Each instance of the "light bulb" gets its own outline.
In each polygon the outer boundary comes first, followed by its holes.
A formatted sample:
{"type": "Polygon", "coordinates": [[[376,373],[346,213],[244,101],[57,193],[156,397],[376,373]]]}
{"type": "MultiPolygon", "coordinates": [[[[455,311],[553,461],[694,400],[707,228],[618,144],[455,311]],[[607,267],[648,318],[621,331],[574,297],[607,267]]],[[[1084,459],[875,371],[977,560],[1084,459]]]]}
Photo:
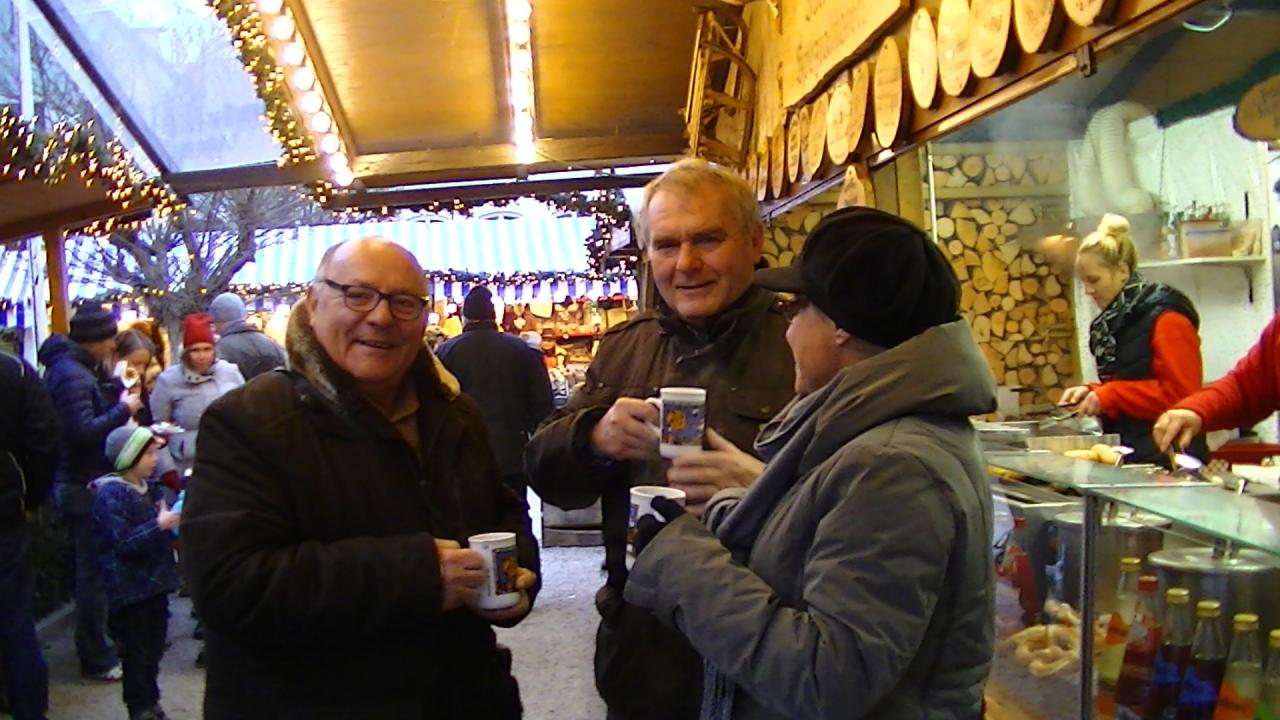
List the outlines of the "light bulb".
{"type": "Polygon", "coordinates": [[[328,163],[330,170],[335,173],[341,172],[344,169],[349,170],[349,162],[347,156],[343,153],[335,153],[329,157],[328,163]]]}
{"type": "Polygon", "coordinates": [[[533,131],[533,117],[527,112],[517,112],[514,117],[513,126],[513,131],[516,138],[528,138],[532,139],[533,131]]]}
{"type": "Polygon", "coordinates": [[[344,168],[334,172],[333,176],[334,184],[340,187],[347,187],[351,185],[354,180],[354,173],[348,168],[344,168]]]}
{"type": "Polygon", "coordinates": [[[530,26],[525,22],[512,23],[509,29],[509,40],[516,45],[526,45],[530,42],[531,36],[530,26]]]}
{"type": "Polygon", "coordinates": [[[518,74],[527,74],[531,72],[533,68],[533,64],[531,54],[528,49],[520,48],[512,50],[511,64],[513,73],[518,74]]]}
{"type": "Polygon", "coordinates": [[[321,137],[320,144],[320,150],[326,154],[333,154],[338,152],[341,148],[341,142],[339,137],[334,133],[326,133],[321,137]]]}
{"type": "Polygon", "coordinates": [[[323,99],[318,92],[311,90],[303,93],[298,100],[299,109],[308,114],[313,114],[318,112],[323,109],[323,99]]]}
{"type": "Polygon", "coordinates": [[[314,114],[310,120],[310,127],[314,132],[321,133],[325,133],[329,131],[332,126],[332,120],[328,113],[322,112],[314,114]]]}
{"type": "Polygon", "coordinates": [[[256,3],[257,8],[260,13],[269,14],[276,14],[280,12],[283,5],[283,0],[257,0],[256,3]]]}
{"type": "Polygon", "coordinates": [[[280,15],[271,22],[270,29],[270,33],[273,38],[282,41],[288,40],[293,36],[295,28],[295,24],[292,18],[288,15],[280,15]]]}
{"type": "Polygon", "coordinates": [[[300,66],[305,60],[306,56],[305,49],[300,41],[287,42],[282,48],[281,53],[281,59],[284,64],[291,66],[300,66]]]}
{"type": "Polygon", "coordinates": [[[537,161],[537,156],[536,148],[532,139],[525,141],[516,143],[516,152],[517,162],[521,164],[531,164],[537,161]]]}
{"type": "Polygon", "coordinates": [[[507,14],[510,22],[515,23],[527,22],[531,16],[532,10],[531,3],[527,0],[508,0],[507,5],[507,14]]]}
{"type": "Polygon", "coordinates": [[[308,67],[302,66],[295,69],[291,79],[292,84],[299,90],[309,90],[315,85],[315,73],[308,67]]]}

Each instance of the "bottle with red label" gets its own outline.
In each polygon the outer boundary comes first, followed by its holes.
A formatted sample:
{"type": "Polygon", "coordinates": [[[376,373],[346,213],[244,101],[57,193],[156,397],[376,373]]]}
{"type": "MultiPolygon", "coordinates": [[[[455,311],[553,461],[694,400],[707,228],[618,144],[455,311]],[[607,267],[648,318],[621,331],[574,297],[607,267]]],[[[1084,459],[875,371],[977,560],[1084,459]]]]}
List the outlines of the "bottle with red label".
{"type": "Polygon", "coordinates": [[[1121,558],[1121,570],[1113,607],[1106,622],[1106,630],[1097,665],[1098,686],[1095,701],[1095,717],[1104,720],[1116,717],[1115,692],[1128,641],[1129,623],[1135,611],[1138,599],[1138,578],[1141,567],[1141,559],[1134,557],[1121,558]]]}
{"type": "Polygon", "coordinates": [[[1162,630],[1162,646],[1156,662],[1152,683],[1150,711],[1148,715],[1151,720],[1173,720],[1176,716],[1179,692],[1183,675],[1190,659],[1194,633],[1194,621],[1190,600],[1190,594],[1188,588],[1169,588],[1166,592],[1166,609],[1162,630]]]}
{"type": "Polygon", "coordinates": [[[1138,598],[1133,616],[1130,621],[1127,642],[1115,691],[1116,717],[1120,720],[1146,720],[1150,713],[1151,691],[1156,660],[1162,646],[1162,629],[1157,620],[1155,602],[1158,589],[1158,578],[1154,576],[1141,576],[1138,581],[1138,598]]]}
{"type": "Polygon", "coordinates": [[[1262,690],[1262,656],[1258,633],[1258,615],[1250,613],[1235,614],[1233,621],[1234,634],[1227,660],[1225,675],[1220,689],[1213,720],[1254,720],[1262,690]]]}
{"type": "Polygon", "coordinates": [[[1017,543],[1017,535],[1025,526],[1025,517],[1015,516],[1013,520],[1013,529],[1009,534],[1002,552],[997,562],[996,574],[1008,578],[1012,586],[1018,591],[1019,605],[1022,610],[1022,621],[1025,627],[1038,623],[1041,610],[1040,604],[1037,600],[1036,584],[1032,573],[1031,556],[1017,543]]]}
{"type": "Polygon", "coordinates": [[[1273,629],[1269,636],[1269,653],[1263,681],[1261,698],[1255,720],[1280,720],[1280,629],[1273,629]]]}
{"type": "Polygon", "coordinates": [[[1219,601],[1202,599],[1197,605],[1197,626],[1192,647],[1192,656],[1183,677],[1176,720],[1212,720],[1218,693],[1225,670],[1227,653],[1219,625],[1221,610],[1219,601]]]}

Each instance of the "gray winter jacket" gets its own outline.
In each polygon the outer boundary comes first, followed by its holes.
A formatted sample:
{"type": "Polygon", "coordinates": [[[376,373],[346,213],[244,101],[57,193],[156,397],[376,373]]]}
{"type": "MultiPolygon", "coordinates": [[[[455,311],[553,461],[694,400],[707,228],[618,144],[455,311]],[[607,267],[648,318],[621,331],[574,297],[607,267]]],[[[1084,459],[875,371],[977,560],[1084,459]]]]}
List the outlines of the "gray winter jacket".
{"type": "Polygon", "coordinates": [[[180,473],[191,468],[195,459],[197,433],[201,417],[212,402],[231,390],[243,385],[245,380],[236,366],[220,358],[214,364],[209,375],[198,375],[181,363],[165,369],[157,378],[155,389],[149,399],[154,422],[168,421],[179,425],[184,431],[171,437],[167,446],[170,456],[180,473]]]}
{"type": "Polygon", "coordinates": [[[287,362],[284,349],[271,338],[242,320],[238,320],[229,324],[223,331],[216,345],[218,357],[237,366],[246,382],[265,372],[285,366],[287,362]]]}
{"type": "Polygon", "coordinates": [[[992,527],[991,499],[970,415],[994,410],[994,382],[965,324],[958,321],[929,330],[899,346],[844,370],[820,390],[792,402],[762,431],[756,446],[769,465],[750,490],[719,494],[707,514],[716,534],[686,514],[668,525],[638,557],[625,591],[627,601],[653,609],[660,619],[680,629],[709,664],[703,716],[744,720],[864,718],[896,720],[977,718],[993,648],[993,570],[989,550],[992,527]]]}

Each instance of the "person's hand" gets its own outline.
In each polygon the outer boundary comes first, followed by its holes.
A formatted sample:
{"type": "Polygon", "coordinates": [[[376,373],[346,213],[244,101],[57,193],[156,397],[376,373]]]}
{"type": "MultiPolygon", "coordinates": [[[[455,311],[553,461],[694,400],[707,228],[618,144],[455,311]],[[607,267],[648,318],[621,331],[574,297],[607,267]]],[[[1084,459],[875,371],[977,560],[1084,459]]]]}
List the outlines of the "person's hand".
{"type": "Polygon", "coordinates": [[[169,509],[167,502],[161,499],[157,515],[157,525],[161,530],[170,531],[179,527],[181,522],[181,511],[173,511],[169,509]]]}
{"type": "Polygon", "coordinates": [[[1203,419],[1195,412],[1185,409],[1172,409],[1162,414],[1157,420],[1153,428],[1153,439],[1161,452],[1168,452],[1171,447],[1179,452],[1188,447],[1192,441],[1203,429],[1203,419]]]}
{"type": "Polygon", "coordinates": [[[479,553],[469,549],[464,549],[455,541],[436,538],[435,542],[443,588],[442,609],[446,611],[473,605],[477,602],[485,579],[483,559],[479,553]]]}
{"type": "Polygon", "coordinates": [[[765,464],[755,457],[743,451],[711,428],[707,428],[705,436],[709,450],[703,452],[683,454],[674,458],[666,476],[670,485],[686,492],[686,510],[700,519],[707,503],[714,494],[722,489],[734,487],[749,487],[762,472],[765,464]]]}
{"type": "Polygon", "coordinates": [[[1059,402],[1059,406],[1071,407],[1077,415],[1099,416],[1103,412],[1101,404],[1096,392],[1084,385],[1067,388],[1059,402]]]}
{"type": "Polygon", "coordinates": [[[599,456],[616,460],[627,460],[640,459],[651,456],[657,451],[659,442],[658,434],[655,429],[660,418],[658,409],[641,399],[623,397],[617,399],[592,430],[590,438],[592,450],[599,456]]]}
{"type": "Polygon", "coordinates": [[[520,593],[519,601],[513,606],[509,608],[490,610],[473,607],[472,609],[475,614],[489,623],[502,623],[522,617],[529,612],[530,602],[527,590],[536,583],[537,577],[536,573],[526,568],[519,568],[516,575],[515,586],[520,593]]]}
{"type": "Polygon", "coordinates": [[[685,508],[675,501],[669,498],[659,496],[652,499],[651,506],[663,520],[661,521],[653,515],[645,515],[636,522],[636,531],[633,542],[635,553],[637,557],[667,525],[682,515],[686,514],[685,508]]]}
{"type": "Polygon", "coordinates": [[[119,402],[127,406],[131,417],[137,414],[141,407],[142,402],[140,394],[132,389],[127,389],[120,394],[119,402]]]}

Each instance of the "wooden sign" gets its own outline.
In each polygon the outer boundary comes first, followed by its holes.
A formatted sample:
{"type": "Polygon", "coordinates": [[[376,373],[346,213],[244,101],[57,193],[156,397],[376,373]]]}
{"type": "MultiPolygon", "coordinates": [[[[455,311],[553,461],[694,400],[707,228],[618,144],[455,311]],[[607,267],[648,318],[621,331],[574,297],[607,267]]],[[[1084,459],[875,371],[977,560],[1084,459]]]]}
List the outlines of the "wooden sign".
{"type": "Polygon", "coordinates": [[[1059,11],[1058,0],[1014,0],[1014,26],[1021,47],[1027,54],[1034,54],[1051,48],[1056,42],[1065,24],[1063,13],[1059,11]]]}
{"type": "Polygon", "coordinates": [[[829,102],[828,94],[824,93],[810,106],[809,122],[807,130],[807,135],[802,155],[802,181],[807,182],[813,179],[817,173],[825,156],[826,126],[829,102]]]}
{"type": "Polygon", "coordinates": [[[1116,0],[1062,0],[1065,12],[1072,22],[1080,26],[1085,27],[1101,22],[1107,22],[1115,8],[1116,0]]]}
{"type": "Polygon", "coordinates": [[[850,124],[850,116],[852,100],[849,72],[842,72],[833,82],[830,89],[826,122],[826,144],[828,154],[834,164],[843,164],[847,158],[851,149],[850,124]]]}
{"type": "Polygon", "coordinates": [[[908,7],[908,0],[786,0],[779,3],[783,45],[781,61],[782,101],[787,106],[795,106],[833,75],[838,67],[854,56],[872,46],[877,35],[908,7]]]}
{"type": "Polygon", "coordinates": [[[861,143],[864,130],[867,125],[867,117],[869,102],[872,67],[869,60],[858,63],[852,68],[850,77],[851,99],[849,134],[851,151],[856,151],[861,143]]]}
{"type": "Polygon", "coordinates": [[[907,109],[904,99],[904,81],[901,52],[897,39],[891,36],[885,39],[876,57],[873,87],[874,123],[878,143],[886,149],[893,146],[904,123],[903,116],[907,109]]]}
{"type": "Polygon", "coordinates": [[[1012,58],[1010,38],[1012,23],[1012,0],[972,0],[970,15],[970,60],[973,74],[980,78],[988,78],[996,75],[1007,68],[1007,60],[1012,58]]]}
{"type": "Polygon", "coordinates": [[[1274,142],[1280,139],[1280,75],[1275,75],[1249,89],[1241,99],[1237,107],[1234,120],[1235,127],[1238,133],[1247,138],[1260,141],[1274,142]]]}
{"type": "Polygon", "coordinates": [[[938,53],[937,41],[932,17],[926,8],[919,8],[913,16],[911,25],[908,48],[908,73],[911,83],[912,95],[917,105],[922,108],[931,108],[937,95],[938,73],[938,53]]]}
{"type": "Polygon", "coordinates": [[[768,196],[770,167],[768,146],[766,145],[764,151],[756,155],[756,159],[755,188],[757,200],[763,202],[768,196]]]}
{"type": "Polygon", "coordinates": [[[786,163],[786,128],[781,120],[775,128],[771,138],[770,153],[770,170],[769,174],[771,191],[774,198],[781,198],[785,187],[786,163]]]}
{"type": "Polygon", "coordinates": [[[800,176],[800,162],[808,127],[808,122],[810,111],[808,106],[804,106],[791,115],[787,132],[786,154],[787,158],[787,177],[791,183],[796,183],[800,176]]]}
{"type": "Polygon", "coordinates": [[[849,165],[845,172],[836,206],[838,209],[853,206],[862,206],[875,207],[875,199],[873,187],[865,163],[856,162],[849,165]]]}
{"type": "Polygon", "coordinates": [[[942,0],[939,10],[937,34],[940,82],[944,91],[950,96],[962,96],[971,86],[971,71],[969,45],[970,21],[970,10],[968,0],[942,0]]]}

